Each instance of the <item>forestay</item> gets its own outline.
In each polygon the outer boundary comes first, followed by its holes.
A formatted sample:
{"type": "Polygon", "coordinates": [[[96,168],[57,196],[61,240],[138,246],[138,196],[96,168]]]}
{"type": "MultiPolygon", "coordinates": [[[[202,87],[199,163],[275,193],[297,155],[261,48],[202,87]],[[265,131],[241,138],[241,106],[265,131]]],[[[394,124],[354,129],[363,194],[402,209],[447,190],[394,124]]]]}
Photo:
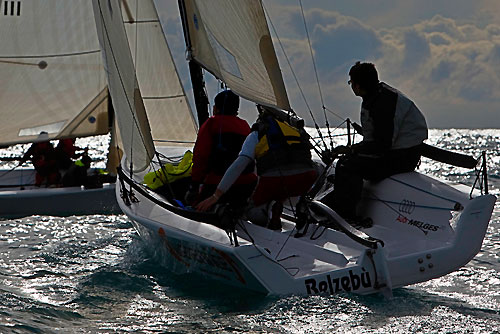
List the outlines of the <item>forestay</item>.
{"type": "Polygon", "coordinates": [[[210,72],[223,81],[240,96],[260,104],[274,106],[287,110],[290,108],[288,99],[262,6],[261,1],[233,0],[185,0],[186,16],[192,48],[192,57],[210,72]],[[231,18],[231,20],[223,20],[219,18],[231,18]]]}
{"type": "Polygon", "coordinates": [[[118,1],[93,0],[94,11],[99,40],[103,50],[110,90],[124,148],[125,153],[132,164],[135,171],[140,171],[147,168],[154,154],[154,147],[149,124],[135,72],[134,65],[128,42],[118,1]]]}
{"type": "Polygon", "coordinates": [[[0,100],[2,119],[0,123],[0,146],[36,141],[41,131],[49,132],[49,138],[76,137],[108,133],[108,118],[107,114],[108,100],[107,87],[100,49],[97,38],[92,7],[87,0],[62,1],[58,0],[27,0],[25,1],[0,1],[0,37],[2,44],[0,51],[0,100]]]}
{"type": "Polygon", "coordinates": [[[153,139],[160,141],[155,144],[169,143],[193,143],[196,138],[196,125],[183,88],[180,81],[154,5],[153,0],[125,0],[121,2],[123,17],[131,51],[135,66],[136,74],[151,128],[153,139]]]}

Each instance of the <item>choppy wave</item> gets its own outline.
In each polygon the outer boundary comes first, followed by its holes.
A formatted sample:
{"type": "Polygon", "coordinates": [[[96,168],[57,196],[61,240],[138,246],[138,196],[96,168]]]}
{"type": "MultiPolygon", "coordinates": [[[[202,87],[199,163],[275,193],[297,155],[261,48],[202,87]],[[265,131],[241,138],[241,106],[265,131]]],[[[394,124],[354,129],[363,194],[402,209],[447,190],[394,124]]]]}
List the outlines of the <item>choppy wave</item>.
{"type": "MultiPolygon", "coordinates": [[[[92,216],[60,218],[36,216],[13,220],[0,220],[0,333],[107,333],[111,332],[170,333],[392,333],[491,333],[500,329],[500,204],[497,202],[482,250],[467,266],[447,276],[427,282],[395,290],[393,300],[386,300],[380,296],[362,296],[350,295],[273,298],[253,294],[208,281],[200,277],[178,277],[163,269],[153,250],[139,238],[125,216],[92,216]]],[[[488,153],[490,193],[500,195],[500,130],[431,130],[429,144],[477,156],[485,149],[488,153]]],[[[465,169],[453,167],[423,159],[420,171],[470,185],[474,182],[474,174],[465,169]]],[[[105,147],[96,153],[95,158],[103,160],[105,147]]],[[[102,147],[102,140],[88,142],[90,146],[102,147]]],[[[24,147],[11,149],[11,154],[20,154],[24,147]]]]}

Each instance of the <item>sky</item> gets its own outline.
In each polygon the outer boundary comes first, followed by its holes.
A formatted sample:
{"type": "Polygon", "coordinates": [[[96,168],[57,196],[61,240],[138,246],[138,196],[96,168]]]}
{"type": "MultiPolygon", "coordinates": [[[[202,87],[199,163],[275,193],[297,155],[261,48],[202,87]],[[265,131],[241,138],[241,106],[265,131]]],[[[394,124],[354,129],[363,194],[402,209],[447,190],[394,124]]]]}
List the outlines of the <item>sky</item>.
{"type": "MultiPolygon", "coordinates": [[[[343,0],[302,0],[304,13],[317,71],[315,72],[298,0],[263,0],[264,5],[275,31],[271,28],[291,105],[297,114],[306,120],[307,125],[313,125],[308,109],[310,108],[319,127],[326,125],[322,104],[327,108],[326,116],[330,125],[334,127],[347,118],[359,122],[361,99],[353,94],[347,83],[349,68],[357,61],[366,61],[374,63],[379,73],[379,79],[398,89],[415,102],[426,117],[429,128],[500,128],[500,0],[343,0]],[[293,70],[289,67],[277,42],[279,37],[293,70]],[[300,90],[294,79],[293,74],[299,79],[300,90]],[[300,89],[304,92],[307,103],[303,99],[300,89]]],[[[184,45],[176,0],[155,0],[175,61],[188,94],[192,96],[186,66],[184,45]]],[[[240,115],[252,122],[256,116],[255,107],[250,103],[242,103],[240,115]]],[[[206,81],[211,100],[220,88],[215,80],[210,79],[208,74],[206,81]]]]}

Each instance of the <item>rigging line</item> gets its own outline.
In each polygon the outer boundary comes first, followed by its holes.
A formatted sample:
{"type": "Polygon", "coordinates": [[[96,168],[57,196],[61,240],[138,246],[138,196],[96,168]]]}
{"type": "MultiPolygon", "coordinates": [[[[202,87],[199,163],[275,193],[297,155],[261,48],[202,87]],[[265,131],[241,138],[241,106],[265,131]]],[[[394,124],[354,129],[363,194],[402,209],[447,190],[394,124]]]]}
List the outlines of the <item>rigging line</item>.
{"type": "Polygon", "coordinates": [[[326,143],[321,133],[318,125],[307,100],[293,68],[282,43],[277,32],[265,5],[262,2],[262,5],[266,14],[269,19],[269,22],[274,33],[277,39],[286,61],[289,68],[300,92],[301,96],[312,119],[314,123],[316,129],[319,134],[319,136],[322,140],[324,147],[328,150],[326,143]]]}
{"type": "MultiPolygon", "coordinates": [[[[138,122],[133,111],[133,108],[130,102],[121,73],[118,68],[117,64],[118,64],[115,54],[110,42],[110,38],[109,34],[104,17],[101,6],[101,1],[98,2],[100,15],[102,21],[103,31],[106,35],[107,40],[112,57],[117,70],[117,74],[118,74],[122,89],[126,97],[127,103],[129,107],[129,111],[130,111],[134,122],[138,130],[140,129],[138,122]]],[[[140,135],[143,144],[146,149],[147,147],[145,140],[142,134],[142,131],[138,131],[140,135]]],[[[134,80],[137,80],[136,75],[134,80]]],[[[132,161],[132,155],[131,158],[132,161]]]]}
{"type": "Polygon", "coordinates": [[[421,188],[419,188],[415,186],[400,180],[394,178],[394,177],[391,176],[388,178],[396,182],[407,186],[414,189],[438,198],[454,203],[458,203],[456,200],[450,199],[443,196],[432,193],[431,192],[421,188]]]}
{"type": "Polygon", "coordinates": [[[49,58],[62,57],[66,57],[84,55],[98,53],[102,52],[99,48],[98,50],[94,50],[78,52],[69,53],[55,54],[42,55],[38,55],[8,56],[0,56],[0,59],[13,59],[34,58],[49,58]]]}
{"type": "Polygon", "coordinates": [[[314,151],[321,158],[323,158],[323,152],[321,150],[320,145],[316,142],[315,138],[309,137],[313,143],[312,147],[314,151]]]}
{"type": "Polygon", "coordinates": [[[12,168],[11,169],[6,171],[1,174],[0,173],[0,178],[1,178],[12,172],[22,165],[23,164],[18,164],[12,168]]]}
{"type": "MultiPolygon", "coordinates": [[[[187,170],[180,174],[169,173],[164,170],[164,166],[160,158],[159,154],[160,153],[155,150],[155,155],[157,159],[160,166],[160,167],[157,171],[153,168],[152,168],[155,175],[162,182],[163,186],[167,185],[167,187],[170,192],[171,197],[175,200],[175,194],[172,187],[171,183],[168,179],[168,175],[181,175],[188,171],[187,170]],[[162,173],[165,177],[165,181],[160,177],[162,173]]],[[[152,164],[150,164],[150,169],[152,166],[152,164]]],[[[191,164],[190,168],[192,166],[192,162],[191,164]]]]}
{"type": "Polygon", "coordinates": [[[475,178],[474,182],[471,188],[471,191],[469,195],[472,200],[472,195],[478,181],[481,181],[480,184],[480,191],[482,192],[482,180],[480,170],[479,171],[476,167],[474,171],[475,178]],[[481,180],[480,179],[481,177],[481,180]]]}
{"type": "MultiPolygon", "coordinates": [[[[328,132],[328,135],[331,137],[330,129],[328,119],[326,113],[326,109],[321,88],[316,63],[313,51],[310,37],[309,32],[306,21],[302,0],[299,0],[300,7],[307,39],[310,53],[314,70],[316,80],[317,84],[323,111],[325,119],[325,124],[327,128],[328,132]]],[[[332,151],[333,149],[333,144],[330,140],[331,146],[332,151]]]]}
{"type": "MultiPolygon", "coordinates": [[[[316,79],[319,93],[321,102],[324,110],[324,103],[323,96],[319,80],[316,64],[310,39],[310,37],[307,25],[304,11],[303,7],[302,0],[299,0],[300,7],[304,25],[305,30],[307,38],[309,49],[312,61],[316,79]]],[[[325,112],[325,116],[326,118],[326,114],[325,112]]]]}
{"type": "MultiPolygon", "coordinates": [[[[329,134],[329,138],[332,149],[333,152],[333,138],[336,137],[344,137],[349,135],[346,133],[344,134],[336,134],[338,135],[329,134]]],[[[310,137],[311,141],[313,141],[314,145],[313,146],[316,152],[316,147],[317,147],[321,146],[316,142],[316,139],[322,139],[324,138],[320,136],[318,137],[310,137]]],[[[344,120],[343,122],[339,124],[336,128],[332,130],[332,132],[338,130],[341,126],[347,122],[347,120],[344,120]]],[[[321,157],[321,154],[317,154],[320,155],[321,157]]]]}
{"type": "MultiPolygon", "coordinates": [[[[280,249],[276,255],[274,260],[279,261],[281,260],[278,260],[278,256],[279,256],[286,245],[291,237],[293,233],[296,229],[296,225],[295,224],[293,228],[287,236],[280,249]]],[[[289,197],[288,196],[288,200],[292,209],[293,215],[296,217],[295,211],[291,202],[291,198],[289,197]]],[[[281,223],[281,216],[280,218],[280,225],[281,223]]]]}
{"type": "MultiPolygon", "coordinates": [[[[416,208],[431,209],[439,210],[454,211],[460,211],[455,208],[456,207],[450,208],[442,207],[423,205],[416,204],[414,205],[416,208]]],[[[370,200],[397,205],[401,205],[401,202],[386,200],[385,200],[378,198],[373,198],[367,197],[364,199],[370,200]]]]}
{"type": "MultiPolygon", "coordinates": [[[[287,268],[279,262],[280,261],[272,258],[270,253],[266,253],[260,249],[261,246],[256,245],[255,242],[252,242],[252,245],[261,255],[254,256],[249,258],[250,259],[255,258],[261,256],[274,264],[278,265],[284,269],[286,271],[293,277],[297,275],[299,271],[298,271],[295,273],[293,273],[289,272],[288,268],[287,268]]],[[[290,268],[293,269],[299,269],[297,268],[290,268]]]]}
{"type": "MultiPolygon", "coordinates": [[[[368,193],[378,200],[388,208],[397,214],[398,214],[398,217],[402,217],[408,221],[411,221],[411,219],[399,211],[394,208],[390,205],[384,201],[382,200],[371,191],[368,191],[368,193]]],[[[413,226],[417,228],[426,235],[428,234],[428,231],[424,230],[422,227],[413,225],[413,226]]]]}
{"type": "MultiPolygon", "coordinates": [[[[347,119],[344,119],[343,122],[342,122],[333,129],[332,132],[338,130],[343,124],[347,123],[347,119]]],[[[331,141],[333,137],[348,136],[349,134],[347,133],[343,133],[345,134],[333,135],[330,134],[330,139],[331,141]]]]}
{"type": "Polygon", "coordinates": [[[260,255],[250,257],[249,259],[252,259],[261,256],[275,264],[279,265],[281,267],[286,271],[292,276],[296,276],[300,270],[298,269],[300,268],[288,268],[284,266],[279,262],[288,258],[277,260],[277,255],[274,259],[271,255],[272,255],[270,252],[267,248],[263,248],[269,252],[267,253],[266,253],[261,250],[262,246],[258,246],[255,242],[255,241],[241,221],[240,220],[237,224],[241,227],[242,230],[246,233],[249,238],[252,245],[260,254],[260,255]],[[290,272],[289,273],[289,269],[297,269],[297,272],[294,274],[290,272]]]}
{"type": "MultiPolygon", "coordinates": [[[[343,133],[341,134],[332,135],[332,138],[337,137],[345,137],[349,135],[345,133],[343,133]]],[[[311,139],[317,139],[320,137],[311,137],[311,139]]]]}
{"type": "Polygon", "coordinates": [[[309,239],[314,241],[317,240],[326,232],[327,228],[328,227],[324,226],[317,225],[316,229],[312,232],[309,238],[309,239]],[[319,235],[317,236],[316,237],[316,233],[322,226],[323,228],[323,229],[319,235]]]}
{"type": "MultiPolygon", "coordinates": [[[[294,208],[290,194],[290,192],[284,181],[284,176],[282,172],[281,168],[277,168],[280,175],[285,193],[288,195],[287,198],[288,201],[292,212],[294,217],[297,218],[296,210],[294,208]]],[[[288,242],[293,233],[296,229],[296,225],[295,225],[288,235],[282,246],[276,255],[275,259],[279,262],[278,257],[288,242]]],[[[276,152],[272,152],[275,162],[277,162],[276,152]]],[[[273,214],[273,206],[271,206],[271,214],[273,214]]],[[[281,224],[281,212],[280,214],[280,226],[281,224]]],[[[281,205],[283,206],[283,202],[281,205]]],[[[277,200],[276,203],[278,202],[277,200]]]]}
{"type": "Polygon", "coordinates": [[[160,152],[158,152],[161,157],[167,160],[171,161],[180,162],[182,159],[184,155],[167,156],[163,154],[160,152]]]}
{"type": "Polygon", "coordinates": [[[240,227],[243,232],[247,235],[250,240],[251,243],[255,245],[255,241],[244,224],[239,218],[236,225],[240,227]]]}
{"type": "MultiPolygon", "coordinates": [[[[276,29],[264,4],[263,2],[262,4],[264,9],[266,13],[269,18],[269,21],[271,25],[271,27],[277,39],[281,49],[293,76],[296,83],[306,106],[310,113],[311,109],[306,98],[298,79],[289,59],[279,36],[276,29]]],[[[315,123],[314,117],[313,115],[313,120],[315,123]]]]}
{"type": "Polygon", "coordinates": [[[324,107],[326,111],[327,111],[333,115],[345,121],[345,117],[341,116],[333,111],[326,107],[324,107]]]}

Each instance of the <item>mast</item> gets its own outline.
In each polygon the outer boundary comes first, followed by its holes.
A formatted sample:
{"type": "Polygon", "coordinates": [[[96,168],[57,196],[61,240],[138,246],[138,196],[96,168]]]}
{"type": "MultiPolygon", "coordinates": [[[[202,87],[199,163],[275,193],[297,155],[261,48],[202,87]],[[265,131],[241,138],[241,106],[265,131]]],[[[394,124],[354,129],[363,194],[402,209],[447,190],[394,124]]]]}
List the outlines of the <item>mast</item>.
{"type": "Polygon", "coordinates": [[[185,4],[184,0],[178,0],[178,5],[180,13],[186,47],[188,54],[187,56],[191,81],[193,90],[195,104],[196,108],[199,127],[208,119],[209,115],[208,107],[209,103],[205,88],[205,84],[203,76],[202,68],[192,57],[192,48],[187,19],[185,4]]]}

